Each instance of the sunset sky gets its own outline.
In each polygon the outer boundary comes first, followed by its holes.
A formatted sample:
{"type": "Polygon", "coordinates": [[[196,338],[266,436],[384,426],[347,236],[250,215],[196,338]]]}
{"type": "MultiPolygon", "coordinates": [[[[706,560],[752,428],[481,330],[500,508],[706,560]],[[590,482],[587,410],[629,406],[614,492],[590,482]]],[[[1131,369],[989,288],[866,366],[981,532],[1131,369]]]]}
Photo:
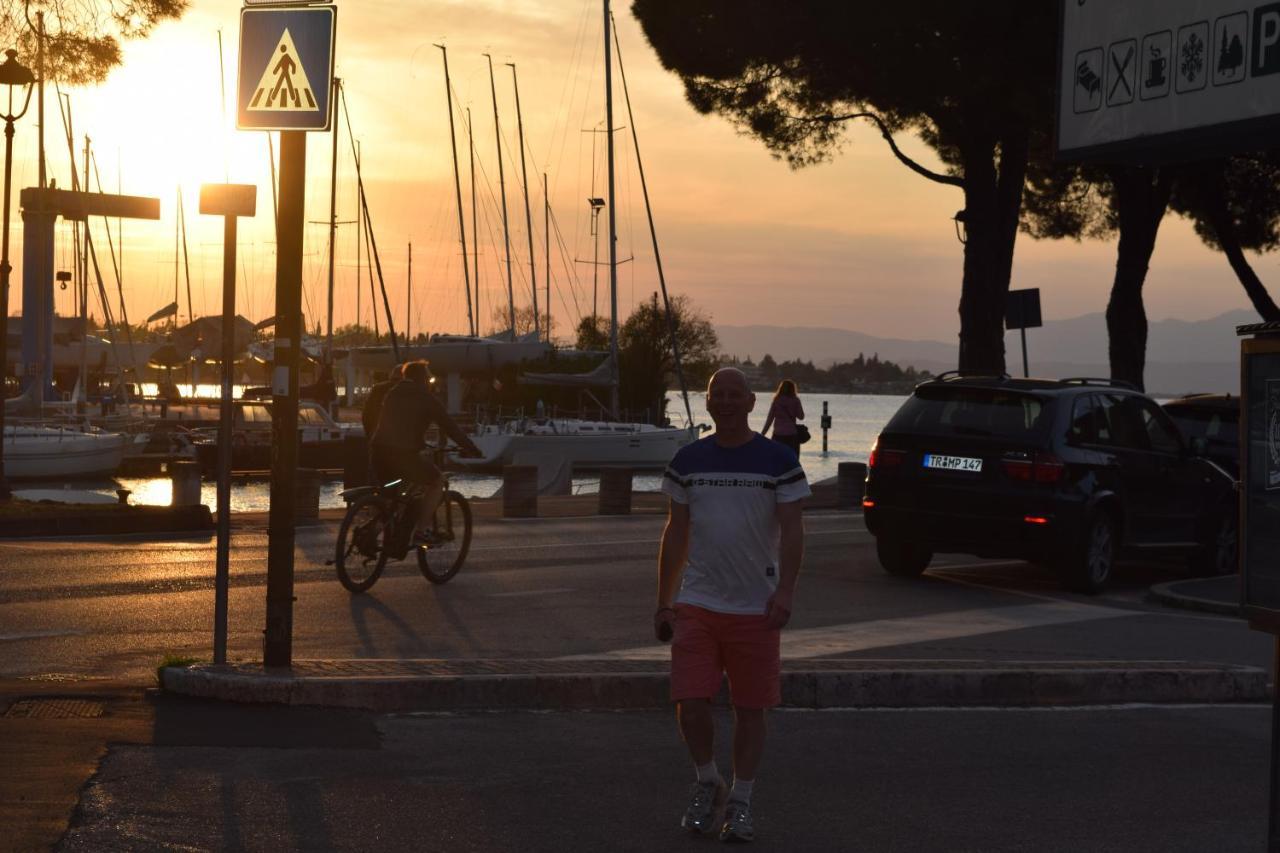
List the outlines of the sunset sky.
{"type": "MultiPolygon", "coordinates": [[[[539,297],[544,288],[541,174],[549,173],[551,204],[566,251],[553,250],[553,309],[559,334],[566,335],[593,299],[591,266],[593,246],[586,199],[604,193],[602,135],[583,131],[604,126],[600,0],[467,0],[460,2],[367,0],[338,6],[337,75],[344,80],[355,135],[362,141],[364,178],[397,328],[404,328],[407,244],[414,243],[412,333],[466,331],[443,70],[435,41],[447,44],[458,115],[472,108],[478,177],[483,328],[505,295],[492,102],[484,53],[492,53],[501,115],[517,303],[529,302],[528,259],[510,61],[518,65],[530,178],[539,297]]],[[[846,147],[834,162],[796,172],[770,157],[758,141],[738,135],[723,118],[699,116],[687,105],[679,79],[661,69],[624,0],[615,9],[669,287],[692,298],[716,323],[838,327],[891,337],[955,340],[962,255],[951,218],[963,203],[959,190],[919,179],[895,161],[874,130],[852,126],[846,147]]],[[[121,174],[125,193],[160,197],[162,221],[125,223],[124,292],[135,323],[173,299],[175,196],[180,183],[185,197],[195,315],[220,310],[221,224],[196,212],[200,183],[227,180],[258,184],[259,216],[241,229],[240,313],[257,320],[273,313],[274,252],[266,133],[234,131],[234,102],[220,107],[218,32],[222,33],[226,96],[235,97],[239,3],[195,0],[186,16],[125,47],[125,63],[103,86],[70,92],[78,152],[90,135],[105,188],[113,192],[121,174]]],[[[1222,256],[1205,250],[1186,223],[1170,217],[1164,224],[1146,289],[1150,318],[1202,319],[1248,304],[1222,256]]],[[[1020,236],[1012,287],[1041,287],[1046,320],[1103,311],[1114,265],[1115,243],[1038,243],[1020,236]]],[[[617,134],[620,256],[636,258],[619,269],[619,300],[623,313],[657,287],[624,101],[615,73],[617,134]]],[[[327,225],[307,224],[303,301],[309,327],[324,319],[327,225]]],[[[328,218],[330,136],[312,133],[308,143],[308,222],[328,218]]],[[[337,243],[337,326],[356,320],[355,225],[341,225],[337,243]]],[[[35,106],[16,130],[14,189],[37,183],[35,106]]],[[[46,93],[49,160],[59,186],[70,186],[65,138],[52,88],[46,93]]],[[[340,139],[338,219],[356,219],[354,171],[345,122],[340,139]]],[[[21,308],[20,222],[15,202],[13,311],[21,308]]],[[[56,268],[72,268],[69,226],[59,225],[56,268]]],[[[468,227],[471,221],[466,128],[458,123],[468,227]]],[[[906,137],[899,141],[911,155],[937,165],[924,147],[906,137]]],[[[1255,261],[1264,282],[1276,283],[1276,259],[1255,261]]],[[[100,257],[106,265],[106,234],[93,224],[100,257]]],[[[361,319],[369,321],[368,283],[362,291],[361,319]]],[[[60,293],[59,312],[71,312],[71,293],[60,293]]],[[[182,317],[187,313],[185,282],[181,286],[182,317]]]]}

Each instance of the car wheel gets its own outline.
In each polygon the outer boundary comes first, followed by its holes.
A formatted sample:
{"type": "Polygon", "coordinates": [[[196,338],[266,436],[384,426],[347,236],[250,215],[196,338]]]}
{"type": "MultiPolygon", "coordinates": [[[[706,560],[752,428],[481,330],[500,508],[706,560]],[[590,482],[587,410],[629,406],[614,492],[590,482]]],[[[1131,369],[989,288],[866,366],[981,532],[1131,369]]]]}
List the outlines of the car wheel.
{"type": "Polygon", "coordinates": [[[882,567],[888,574],[900,577],[917,577],[925,571],[932,559],[932,552],[916,544],[903,540],[879,535],[876,539],[877,556],[882,567]]]}
{"type": "Polygon", "coordinates": [[[1104,589],[1112,574],[1118,550],[1117,527],[1111,515],[1104,511],[1096,511],[1090,517],[1081,542],[1067,557],[1062,567],[1063,581],[1066,587],[1074,591],[1092,595],[1100,593],[1104,589]]]}
{"type": "Polygon", "coordinates": [[[1210,539],[1199,547],[1193,555],[1190,568],[1195,576],[1215,576],[1232,574],[1238,572],[1238,518],[1234,508],[1228,507],[1220,513],[1213,526],[1210,539]]]}

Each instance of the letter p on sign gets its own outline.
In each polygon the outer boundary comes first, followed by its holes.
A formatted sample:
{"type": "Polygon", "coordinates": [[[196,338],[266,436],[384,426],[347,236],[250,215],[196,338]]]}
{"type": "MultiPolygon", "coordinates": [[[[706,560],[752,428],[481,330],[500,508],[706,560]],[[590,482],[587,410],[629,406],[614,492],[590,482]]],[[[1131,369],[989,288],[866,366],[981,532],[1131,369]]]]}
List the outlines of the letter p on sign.
{"type": "Polygon", "coordinates": [[[1280,72],[1280,2],[1257,7],[1254,11],[1253,32],[1253,49],[1252,76],[1257,77],[1280,72]]]}

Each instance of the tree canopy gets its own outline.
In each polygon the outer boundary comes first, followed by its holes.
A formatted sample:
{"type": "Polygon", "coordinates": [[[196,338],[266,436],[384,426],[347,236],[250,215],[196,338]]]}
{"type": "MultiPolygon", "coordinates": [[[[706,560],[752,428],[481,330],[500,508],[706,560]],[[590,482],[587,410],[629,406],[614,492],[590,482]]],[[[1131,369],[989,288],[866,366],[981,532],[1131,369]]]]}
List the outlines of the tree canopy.
{"type": "Polygon", "coordinates": [[[0,42],[15,46],[23,63],[34,70],[37,52],[35,25],[37,12],[44,12],[46,80],[68,84],[90,84],[102,82],[113,68],[122,63],[121,41],[146,37],[160,22],[179,18],[187,9],[190,0],[0,0],[0,42]]]}
{"type": "Polygon", "coordinates": [[[698,112],[722,114],[796,168],[832,157],[845,141],[843,121],[866,118],[878,127],[894,155],[920,176],[963,189],[966,238],[961,296],[960,367],[968,369],[1004,371],[1003,319],[1027,163],[1033,152],[1047,153],[1054,86],[1056,4],[1015,0],[964,3],[924,0],[904,9],[893,4],[835,3],[824,0],[635,0],[632,8],[664,66],[681,77],[690,103],[698,112]],[[912,132],[933,149],[944,166],[940,172],[912,160],[897,147],[892,134],[912,132]]]}

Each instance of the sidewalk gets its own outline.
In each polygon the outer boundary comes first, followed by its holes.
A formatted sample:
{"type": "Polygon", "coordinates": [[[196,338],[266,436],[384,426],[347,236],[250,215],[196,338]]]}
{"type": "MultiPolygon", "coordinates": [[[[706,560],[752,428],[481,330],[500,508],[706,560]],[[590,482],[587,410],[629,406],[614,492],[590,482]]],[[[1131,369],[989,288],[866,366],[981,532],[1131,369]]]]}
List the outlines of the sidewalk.
{"type": "MultiPolygon", "coordinates": [[[[259,664],[197,665],[164,669],[161,686],[172,693],[238,702],[320,706],[390,712],[484,709],[555,710],[629,710],[662,708],[669,704],[667,665],[662,662],[611,659],[367,660],[299,660],[289,669],[266,668],[259,664]]],[[[784,660],[782,684],[783,706],[794,708],[1024,707],[1164,703],[1262,702],[1269,698],[1268,673],[1258,668],[1201,663],[1158,661],[883,661],[843,658],[784,660]]]]}

